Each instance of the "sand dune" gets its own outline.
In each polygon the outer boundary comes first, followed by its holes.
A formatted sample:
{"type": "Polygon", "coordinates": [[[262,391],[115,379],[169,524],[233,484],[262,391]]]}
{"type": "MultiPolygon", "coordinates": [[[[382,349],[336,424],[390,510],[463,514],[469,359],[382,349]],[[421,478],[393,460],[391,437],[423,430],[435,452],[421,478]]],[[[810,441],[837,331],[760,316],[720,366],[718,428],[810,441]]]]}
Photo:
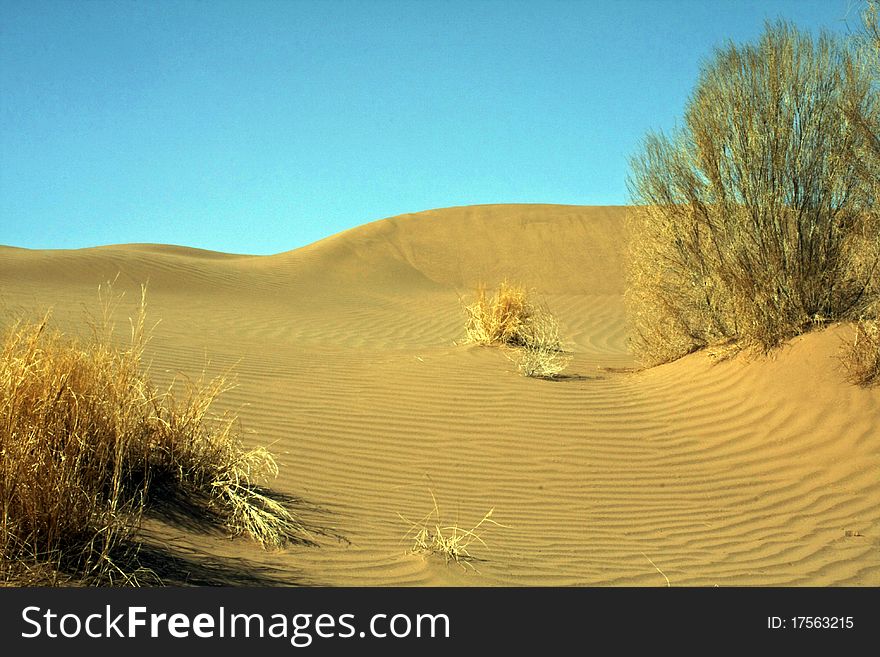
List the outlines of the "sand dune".
{"type": "Polygon", "coordinates": [[[621,253],[625,208],[503,205],[445,209],[397,217],[361,226],[300,249],[271,256],[230,255],[160,245],[128,245],[69,251],[37,251],[0,247],[0,303],[5,321],[24,310],[34,312],[52,305],[55,321],[68,331],[83,331],[82,306],[95,307],[97,285],[118,275],[116,288],[127,292],[121,318],[148,280],[150,317],[158,321],[150,347],[153,377],[166,382],[179,371],[191,376],[234,368],[239,386],[220,401],[240,414],[250,442],[272,445],[283,466],[275,486],[321,508],[304,511],[311,522],[334,529],[346,539],[265,554],[248,543],[152,522],[146,529],[198,561],[232,557],[263,568],[282,581],[332,585],[639,585],[880,585],[880,392],[846,385],[835,358],[848,326],[803,336],[767,358],[736,357],[719,363],[702,353],[640,373],[627,349],[621,253]],[[559,317],[574,358],[566,379],[554,382],[523,378],[498,350],[454,344],[464,336],[460,298],[480,282],[495,283],[506,277],[536,289],[559,317]],[[418,520],[432,509],[432,490],[447,521],[470,527],[491,508],[503,527],[490,527],[482,534],[489,547],[473,546],[476,571],[407,552],[405,517],[418,520]]]}

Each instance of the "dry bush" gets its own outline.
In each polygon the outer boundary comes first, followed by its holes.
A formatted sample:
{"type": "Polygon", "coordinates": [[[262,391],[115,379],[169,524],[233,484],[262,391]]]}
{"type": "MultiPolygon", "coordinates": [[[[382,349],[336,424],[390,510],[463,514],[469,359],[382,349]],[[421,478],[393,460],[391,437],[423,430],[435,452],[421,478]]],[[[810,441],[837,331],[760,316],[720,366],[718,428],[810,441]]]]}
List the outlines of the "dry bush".
{"type": "Polygon", "coordinates": [[[245,450],[236,437],[234,417],[211,419],[209,409],[226,384],[221,380],[191,386],[179,402],[171,391],[159,392],[148,379],[141,361],[146,341],[144,299],[133,322],[130,345],[117,347],[107,318],[112,314],[112,303],[104,304],[104,321],[97,326],[91,341],[81,342],[49,328],[48,318],[35,324],[19,323],[6,331],[0,344],[0,501],[4,511],[0,537],[0,579],[21,577],[22,573],[52,570],[95,582],[136,583],[135,573],[113,560],[137,549],[133,539],[151,499],[160,495],[204,501],[205,509],[223,519],[232,530],[245,532],[264,545],[278,545],[304,531],[289,512],[255,485],[259,478],[275,474],[275,463],[265,449],[245,450]]]}
{"type": "Polygon", "coordinates": [[[880,110],[867,61],[826,34],[814,39],[783,23],[768,26],[759,43],[721,48],[704,68],[687,108],[684,126],[671,136],[649,134],[642,152],[633,159],[629,185],[636,207],[630,219],[627,302],[635,351],[648,365],[668,361],[714,343],[733,342],[766,350],[820,322],[859,317],[878,295],[877,262],[880,257],[875,208],[880,167],[863,156],[871,146],[871,132],[856,129],[844,110],[875,127],[880,110]]]}
{"type": "Polygon", "coordinates": [[[529,299],[529,295],[524,287],[504,281],[490,297],[487,293],[486,287],[482,285],[477,289],[475,302],[465,306],[466,318],[466,342],[485,345],[525,346],[532,341],[532,330],[538,310],[529,299]]]}
{"type": "Polygon", "coordinates": [[[519,371],[525,376],[536,378],[552,379],[564,371],[571,361],[571,356],[565,354],[558,350],[540,346],[529,346],[517,350],[514,360],[519,371]]]}
{"type": "Polygon", "coordinates": [[[880,384],[880,321],[864,319],[858,322],[856,326],[856,334],[852,343],[847,344],[841,360],[847,372],[849,382],[866,387],[880,384]]]}
{"type": "Polygon", "coordinates": [[[560,373],[571,360],[564,352],[559,330],[559,322],[544,305],[534,301],[524,287],[504,281],[492,295],[488,295],[484,285],[478,288],[473,302],[465,307],[466,319],[466,343],[509,347],[515,350],[507,356],[516,363],[520,372],[529,377],[551,378],[560,373]]]}
{"type": "Polygon", "coordinates": [[[528,377],[552,379],[561,373],[571,361],[572,357],[564,352],[559,334],[559,324],[555,317],[547,313],[540,313],[535,316],[530,331],[530,339],[529,343],[512,350],[506,354],[516,365],[521,374],[528,377]]]}
{"type": "Polygon", "coordinates": [[[279,472],[273,456],[264,447],[246,448],[239,439],[237,418],[233,415],[213,416],[210,409],[214,402],[228,387],[225,377],[218,377],[209,382],[186,383],[186,394],[179,401],[172,388],[156,399],[161,401],[155,405],[148,467],[150,479],[156,481],[161,494],[184,495],[196,500],[206,500],[212,512],[222,519],[225,526],[235,534],[245,534],[265,547],[281,547],[292,540],[309,540],[309,535],[304,525],[261,487],[279,472]]]}

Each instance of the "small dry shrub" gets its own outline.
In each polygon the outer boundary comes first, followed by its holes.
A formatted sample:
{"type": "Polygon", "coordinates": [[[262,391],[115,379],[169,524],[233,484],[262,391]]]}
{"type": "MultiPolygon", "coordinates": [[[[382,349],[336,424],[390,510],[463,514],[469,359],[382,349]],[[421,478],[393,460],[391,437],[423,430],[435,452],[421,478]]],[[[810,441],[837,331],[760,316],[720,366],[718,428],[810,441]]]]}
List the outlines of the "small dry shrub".
{"type": "Polygon", "coordinates": [[[273,455],[264,447],[246,448],[238,438],[239,426],[237,418],[228,413],[218,417],[211,414],[213,402],[230,387],[223,376],[209,381],[186,382],[184,396],[178,401],[173,389],[168,389],[155,409],[149,468],[151,478],[162,482],[161,487],[166,490],[170,487],[174,493],[208,500],[211,509],[232,533],[246,535],[266,547],[281,547],[294,538],[309,538],[305,526],[261,487],[279,473],[273,455]]]}
{"type": "Polygon", "coordinates": [[[861,319],[856,326],[856,334],[853,342],[847,345],[842,357],[842,361],[851,382],[866,387],[880,384],[880,320],[861,319]]]}
{"type": "Polygon", "coordinates": [[[518,349],[514,360],[519,371],[525,376],[536,378],[552,379],[564,371],[571,361],[571,357],[557,350],[544,347],[531,346],[518,349]]]}
{"type": "Polygon", "coordinates": [[[529,299],[525,287],[504,281],[491,296],[487,293],[486,287],[482,285],[477,289],[475,301],[464,308],[467,316],[466,325],[466,341],[470,343],[489,345],[524,346],[531,343],[533,326],[537,310],[529,299]]]}
{"type": "Polygon", "coordinates": [[[548,313],[543,313],[536,316],[531,329],[531,341],[527,344],[512,350],[506,356],[516,364],[519,371],[525,376],[537,378],[554,378],[562,372],[570,364],[572,357],[562,350],[558,321],[548,313]]]}
{"type": "Polygon", "coordinates": [[[515,350],[507,356],[516,363],[520,372],[529,377],[551,378],[560,373],[571,360],[564,352],[559,332],[559,322],[544,305],[534,301],[524,287],[504,281],[490,297],[483,285],[477,289],[475,301],[465,307],[466,319],[466,343],[507,347],[515,350]]]}

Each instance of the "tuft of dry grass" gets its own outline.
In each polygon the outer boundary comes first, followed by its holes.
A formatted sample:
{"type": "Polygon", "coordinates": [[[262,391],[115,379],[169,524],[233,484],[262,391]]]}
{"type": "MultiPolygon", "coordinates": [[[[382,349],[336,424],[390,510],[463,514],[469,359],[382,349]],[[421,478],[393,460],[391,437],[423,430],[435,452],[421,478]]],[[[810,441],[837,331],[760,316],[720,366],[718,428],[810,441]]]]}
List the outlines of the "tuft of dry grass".
{"type": "Polygon", "coordinates": [[[880,384],[880,320],[862,319],[856,325],[856,333],[852,343],[847,344],[841,359],[848,376],[848,380],[855,384],[866,387],[880,384]]]}
{"type": "Polygon", "coordinates": [[[418,522],[411,521],[400,514],[397,515],[411,526],[402,540],[412,541],[411,553],[443,555],[446,565],[451,561],[463,566],[474,568],[471,562],[476,559],[469,551],[470,546],[475,543],[488,547],[478,531],[485,525],[489,524],[501,527],[505,527],[491,518],[494,511],[494,506],[470,530],[459,527],[457,523],[447,524],[442,521],[440,509],[433,491],[431,491],[433,506],[432,510],[418,522]]]}
{"type": "Polygon", "coordinates": [[[191,384],[179,400],[172,388],[163,392],[152,386],[142,362],[147,337],[143,294],[127,346],[117,346],[110,320],[114,305],[104,291],[103,318],[93,325],[92,340],[80,341],[50,328],[49,315],[34,323],[18,322],[0,337],[0,502],[4,512],[0,533],[0,579],[31,578],[27,573],[56,573],[55,582],[74,577],[87,582],[137,584],[137,571],[116,562],[137,551],[135,537],[145,510],[157,496],[196,500],[236,533],[245,533],[265,546],[277,546],[304,535],[304,528],[282,505],[269,497],[257,484],[278,472],[273,458],[264,448],[246,449],[237,438],[235,417],[210,415],[211,404],[228,386],[223,378],[191,384]]]}
{"type": "Polygon", "coordinates": [[[466,317],[466,342],[484,345],[524,346],[531,343],[533,327],[538,310],[530,300],[526,289],[522,286],[503,281],[495,292],[490,297],[485,285],[480,285],[476,291],[475,300],[465,307],[466,317]]]}
{"type": "Polygon", "coordinates": [[[292,540],[310,540],[310,536],[304,525],[264,489],[263,485],[278,474],[278,467],[272,454],[264,447],[246,448],[239,439],[238,419],[233,415],[212,416],[210,410],[215,400],[230,388],[225,377],[218,377],[210,381],[185,382],[186,393],[179,401],[172,388],[166,391],[155,409],[150,470],[150,476],[161,483],[161,490],[207,500],[211,509],[233,534],[248,536],[266,548],[282,547],[292,540]]]}
{"type": "Polygon", "coordinates": [[[484,284],[477,288],[474,301],[464,307],[466,315],[466,343],[498,346],[515,350],[507,356],[516,364],[519,371],[526,376],[551,379],[565,369],[571,359],[564,352],[559,332],[559,322],[550,312],[545,305],[535,302],[523,286],[503,281],[492,295],[488,294],[484,284]]]}

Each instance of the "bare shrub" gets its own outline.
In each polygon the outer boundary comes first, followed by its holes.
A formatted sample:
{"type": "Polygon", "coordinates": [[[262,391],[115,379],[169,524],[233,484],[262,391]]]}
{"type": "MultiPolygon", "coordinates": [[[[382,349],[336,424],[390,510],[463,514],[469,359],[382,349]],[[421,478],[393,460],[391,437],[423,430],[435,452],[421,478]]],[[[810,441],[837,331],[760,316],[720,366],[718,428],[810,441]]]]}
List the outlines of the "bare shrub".
{"type": "Polygon", "coordinates": [[[547,313],[541,313],[534,318],[530,333],[530,339],[529,343],[512,350],[505,355],[516,364],[518,370],[525,376],[537,378],[554,378],[566,369],[571,361],[571,356],[563,351],[562,344],[559,334],[559,324],[555,317],[547,313]]]}
{"type": "MultiPolygon", "coordinates": [[[[877,310],[880,306],[874,302],[880,297],[880,208],[880,112],[864,111],[857,96],[846,98],[843,108],[846,120],[861,137],[854,152],[853,165],[869,186],[873,202],[867,207],[865,221],[853,232],[849,247],[853,255],[850,273],[854,280],[866,280],[868,289],[866,297],[874,307],[873,317],[877,318],[877,310]]],[[[867,71],[871,92],[875,99],[880,96],[880,1],[868,0],[862,15],[864,29],[853,38],[861,67],[850,65],[845,74],[851,78],[857,77],[862,69],[867,71]]]]}
{"type": "Polygon", "coordinates": [[[642,152],[633,159],[629,185],[636,207],[630,219],[627,302],[636,353],[648,364],[668,361],[712,344],[730,341],[766,350],[820,322],[858,317],[878,295],[876,269],[879,252],[872,209],[877,199],[878,167],[861,156],[870,145],[870,133],[854,129],[843,108],[876,126],[879,108],[867,63],[829,35],[813,38],[784,23],[769,25],[759,43],[721,48],[704,68],[686,110],[684,126],[670,136],[649,133],[642,152]]]}

